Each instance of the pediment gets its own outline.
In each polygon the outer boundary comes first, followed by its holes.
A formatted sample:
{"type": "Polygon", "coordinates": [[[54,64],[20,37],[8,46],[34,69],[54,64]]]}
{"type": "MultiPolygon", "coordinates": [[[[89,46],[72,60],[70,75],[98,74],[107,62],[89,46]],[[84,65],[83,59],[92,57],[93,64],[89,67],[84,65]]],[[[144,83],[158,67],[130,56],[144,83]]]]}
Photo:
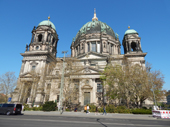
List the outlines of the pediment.
{"type": "Polygon", "coordinates": [[[29,72],[27,72],[21,75],[19,76],[22,77],[32,77],[31,73],[29,72]]]}
{"type": "Polygon", "coordinates": [[[82,60],[85,59],[106,59],[107,57],[107,55],[95,52],[88,52],[90,53],[86,53],[78,56],[77,58],[82,60]]]}
{"type": "Polygon", "coordinates": [[[94,73],[98,74],[102,72],[99,70],[99,69],[88,66],[85,66],[84,68],[74,73],[77,74],[81,74],[79,75],[88,74],[96,74],[94,73]]]}
{"type": "Polygon", "coordinates": [[[87,85],[82,86],[81,89],[92,89],[94,87],[90,87],[92,86],[85,84],[87,85]]]}
{"type": "Polygon", "coordinates": [[[101,71],[100,70],[93,67],[87,66],[85,67],[84,68],[83,73],[100,73],[101,71]]]}

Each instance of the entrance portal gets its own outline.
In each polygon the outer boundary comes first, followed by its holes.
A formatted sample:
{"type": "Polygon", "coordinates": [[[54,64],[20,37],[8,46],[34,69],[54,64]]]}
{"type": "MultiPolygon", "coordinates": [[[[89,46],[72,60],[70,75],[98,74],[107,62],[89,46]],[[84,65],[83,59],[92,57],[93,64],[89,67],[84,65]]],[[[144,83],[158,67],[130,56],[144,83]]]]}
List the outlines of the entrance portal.
{"type": "Polygon", "coordinates": [[[90,92],[85,92],[84,95],[84,105],[90,104],[90,92]]]}

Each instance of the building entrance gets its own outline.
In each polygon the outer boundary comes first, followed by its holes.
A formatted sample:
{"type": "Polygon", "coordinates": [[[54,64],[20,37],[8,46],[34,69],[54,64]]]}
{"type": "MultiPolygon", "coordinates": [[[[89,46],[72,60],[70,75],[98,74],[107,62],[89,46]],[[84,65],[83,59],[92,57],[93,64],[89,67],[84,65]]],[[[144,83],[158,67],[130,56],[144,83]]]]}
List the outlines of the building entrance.
{"type": "Polygon", "coordinates": [[[90,104],[90,92],[85,92],[84,95],[84,105],[90,104]]]}

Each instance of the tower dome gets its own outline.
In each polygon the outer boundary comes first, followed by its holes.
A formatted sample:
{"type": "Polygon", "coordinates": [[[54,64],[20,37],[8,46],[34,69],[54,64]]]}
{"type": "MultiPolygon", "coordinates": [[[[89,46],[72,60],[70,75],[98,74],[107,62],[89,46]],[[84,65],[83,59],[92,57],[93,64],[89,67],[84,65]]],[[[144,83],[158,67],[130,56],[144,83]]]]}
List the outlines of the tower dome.
{"type": "Polygon", "coordinates": [[[41,22],[37,25],[40,26],[50,26],[55,30],[56,30],[55,26],[52,22],[48,20],[45,20],[41,22]]]}
{"type": "Polygon", "coordinates": [[[128,29],[125,33],[125,35],[130,34],[138,34],[137,31],[136,31],[133,29],[128,29]]]}

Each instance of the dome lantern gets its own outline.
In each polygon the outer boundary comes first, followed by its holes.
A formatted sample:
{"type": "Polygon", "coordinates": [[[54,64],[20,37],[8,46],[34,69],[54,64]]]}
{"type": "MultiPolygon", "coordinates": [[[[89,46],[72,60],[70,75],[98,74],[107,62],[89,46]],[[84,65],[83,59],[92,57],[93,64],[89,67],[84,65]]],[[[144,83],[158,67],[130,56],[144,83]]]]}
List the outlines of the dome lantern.
{"type": "Polygon", "coordinates": [[[98,21],[98,18],[96,16],[96,9],[94,9],[94,18],[93,16],[92,21],[98,21]]]}

